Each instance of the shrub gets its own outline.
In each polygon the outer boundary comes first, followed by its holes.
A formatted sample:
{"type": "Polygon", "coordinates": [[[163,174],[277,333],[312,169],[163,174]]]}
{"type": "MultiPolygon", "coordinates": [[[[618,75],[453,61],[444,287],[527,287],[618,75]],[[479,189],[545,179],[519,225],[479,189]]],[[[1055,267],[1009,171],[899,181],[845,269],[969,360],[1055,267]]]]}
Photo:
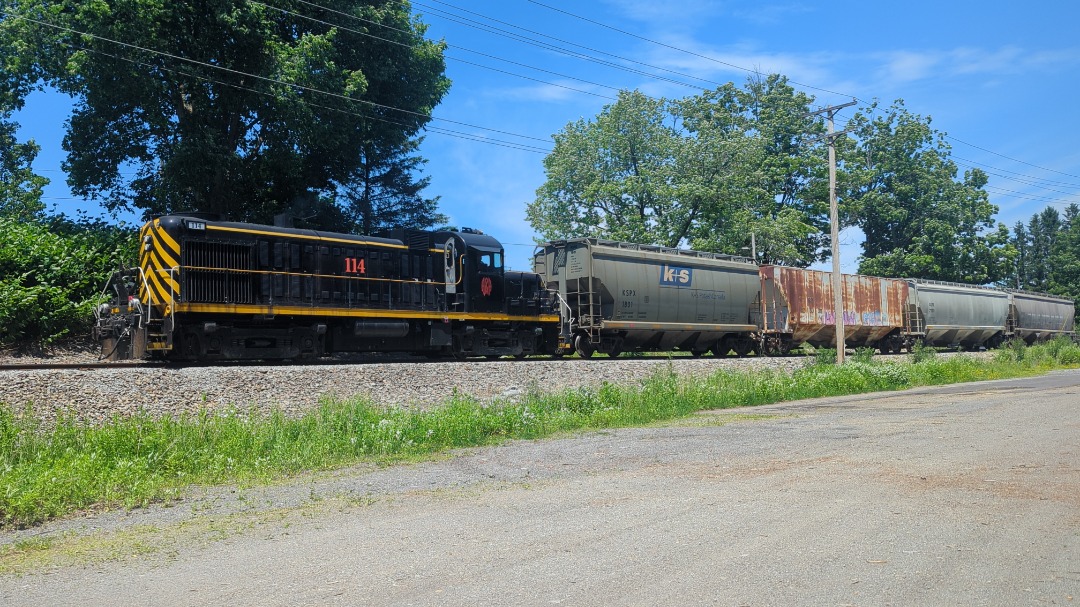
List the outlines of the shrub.
{"type": "Polygon", "coordinates": [[[62,216],[33,223],[0,215],[0,346],[47,344],[67,335],[85,334],[90,328],[93,309],[98,304],[101,291],[118,261],[134,261],[135,239],[132,230],[124,226],[112,226],[99,221],[72,221],[62,216]]]}
{"type": "Polygon", "coordinates": [[[934,359],[937,355],[937,351],[932,347],[926,345],[920,340],[916,341],[911,351],[912,355],[912,360],[914,363],[918,363],[934,359]]]}

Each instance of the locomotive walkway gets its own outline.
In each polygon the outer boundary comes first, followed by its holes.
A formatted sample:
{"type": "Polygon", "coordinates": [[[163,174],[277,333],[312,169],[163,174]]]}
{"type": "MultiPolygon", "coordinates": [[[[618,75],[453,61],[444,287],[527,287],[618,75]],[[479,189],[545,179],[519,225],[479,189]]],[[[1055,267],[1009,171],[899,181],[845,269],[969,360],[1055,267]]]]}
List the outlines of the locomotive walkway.
{"type": "Polygon", "coordinates": [[[449,460],[373,470],[357,470],[269,489],[212,492],[169,507],[50,525],[35,533],[86,535],[86,542],[116,541],[118,560],[0,578],[0,605],[819,605],[953,605],[1080,604],[1080,371],[1031,378],[810,401],[711,413],[669,427],[630,429],[466,451],[449,460]]]}

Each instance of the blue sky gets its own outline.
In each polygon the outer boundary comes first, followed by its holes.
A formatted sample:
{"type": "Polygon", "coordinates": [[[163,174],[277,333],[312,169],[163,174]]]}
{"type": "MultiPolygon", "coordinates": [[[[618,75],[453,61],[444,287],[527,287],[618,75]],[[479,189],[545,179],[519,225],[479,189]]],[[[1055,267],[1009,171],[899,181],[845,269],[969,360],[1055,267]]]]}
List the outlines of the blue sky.
{"type": "MultiPolygon", "coordinates": [[[[544,180],[543,153],[472,140],[479,137],[551,150],[550,136],[572,121],[597,115],[619,89],[639,89],[653,96],[684,97],[728,81],[742,85],[750,71],[781,72],[823,105],[878,98],[884,106],[901,97],[912,112],[933,117],[932,127],[947,133],[961,169],[977,166],[990,174],[989,197],[1000,209],[997,219],[1010,226],[1051,205],[1061,208],[1080,199],[1080,111],[1076,111],[1080,78],[1080,4],[1063,1],[1033,3],[956,1],[888,3],[858,2],[755,2],[635,0],[608,1],[512,0],[416,0],[414,9],[430,27],[428,37],[448,42],[447,74],[454,83],[430,126],[471,134],[473,139],[429,132],[421,150],[431,182],[428,194],[441,196],[440,207],[453,224],[481,229],[504,242],[509,267],[527,269],[535,235],[525,219],[525,207],[544,180]],[[572,57],[519,37],[602,57],[614,67],[572,57]]],[[[21,139],[33,138],[43,147],[34,168],[54,181],[46,192],[47,202],[66,212],[81,208],[98,213],[95,203],[73,199],[61,172],[63,124],[71,104],[56,94],[34,94],[18,117],[21,139]]],[[[844,271],[854,270],[861,234],[853,230],[842,234],[844,271]]],[[[856,108],[849,108],[837,117],[849,117],[856,108]]]]}

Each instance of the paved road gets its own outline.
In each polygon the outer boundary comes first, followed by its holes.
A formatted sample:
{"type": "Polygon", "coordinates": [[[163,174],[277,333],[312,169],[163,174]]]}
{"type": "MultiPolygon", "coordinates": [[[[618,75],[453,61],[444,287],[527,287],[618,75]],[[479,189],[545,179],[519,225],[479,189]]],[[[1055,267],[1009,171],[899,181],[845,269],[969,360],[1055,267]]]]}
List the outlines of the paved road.
{"type": "MultiPolygon", "coordinates": [[[[219,541],[183,543],[164,554],[0,579],[1,605],[1080,605],[1080,371],[1037,378],[795,403],[702,415],[695,423],[666,428],[632,429],[469,451],[450,460],[317,479],[244,498],[268,509],[324,497],[338,506],[303,510],[304,516],[269,515],[219,541]]],[[[161,508],[97,521],[104,530],[142,523],[164,525],[169,516],[215,517],[219,495],[200,508],[161,508]]]]}

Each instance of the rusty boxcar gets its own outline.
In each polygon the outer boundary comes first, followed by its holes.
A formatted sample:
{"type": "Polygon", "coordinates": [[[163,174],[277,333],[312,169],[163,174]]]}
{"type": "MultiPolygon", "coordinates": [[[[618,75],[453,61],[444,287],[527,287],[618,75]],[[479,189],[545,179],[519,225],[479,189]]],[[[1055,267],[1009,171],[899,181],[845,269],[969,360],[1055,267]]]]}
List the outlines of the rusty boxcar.
{"type": "MultiPolygon", "coordinates": [[[[761,296],[755,307],[760,318],[762,350],[769,354],[782,354],[804,343],[819,347],[836,347],[834,290],[831,273],[799,268],[767,265],[760,268],[761,296]]],[[[883,352],[899,352],[905,344],[908,282],[901,280],[846,274],[841,277],[843,293],[843,319],[846,346],[879,348],[883,352]]]]}

